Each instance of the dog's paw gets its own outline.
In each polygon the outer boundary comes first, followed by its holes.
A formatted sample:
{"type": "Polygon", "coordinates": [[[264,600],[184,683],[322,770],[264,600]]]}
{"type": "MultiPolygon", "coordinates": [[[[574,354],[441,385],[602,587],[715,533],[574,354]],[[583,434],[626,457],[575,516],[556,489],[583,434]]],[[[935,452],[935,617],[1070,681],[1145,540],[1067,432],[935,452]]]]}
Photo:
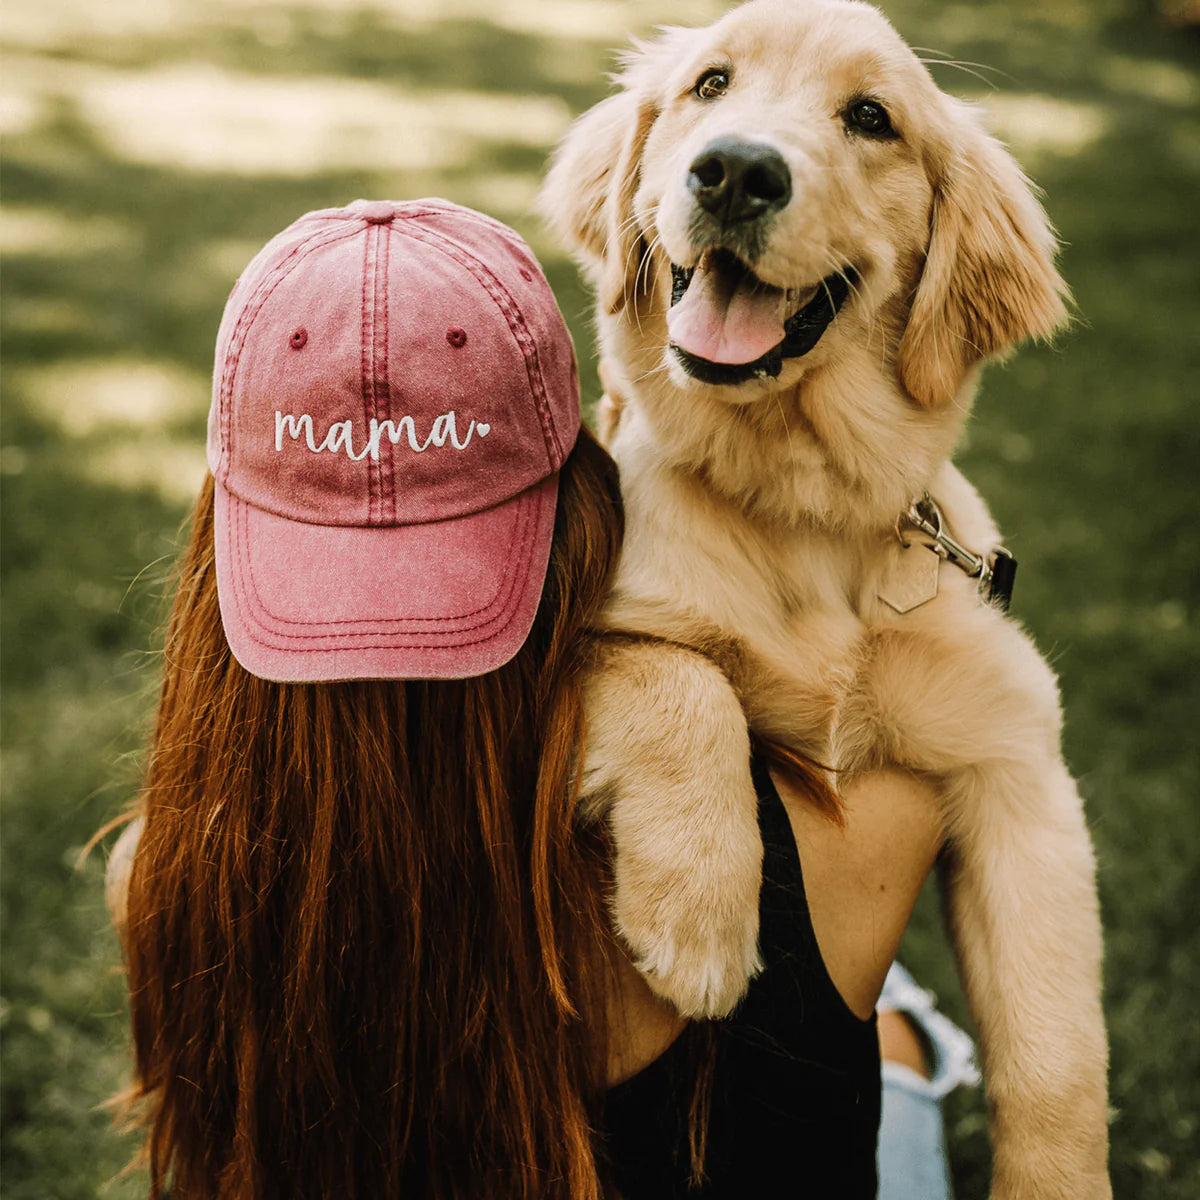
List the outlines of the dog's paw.
{"type": "Polygon", "coordinates": [[[731,1013],[744,996],[750,982],[763,966],[757,947],[757,920],[753,932],[739,940],[741,945],[725,945],[717,938],[707,949],[697,946],[685,946],[666,935],[635,960],[635,965],[655,993],[672,1003],[683,1016],[694,1019],[721,1018],[731,1013]]]}
{"type": "Polygon", "coordinates": [[[657,904],[623,902],[619,894],[614,905],[616,929],[630,951],[635,965],[655,993],[669,1001],[685,1017],[699,1019],[727,1016],[743,997],[750,981],[763,967],[758,948],[758,880],[755,876],[753,888],[739,887],[736,903],[727,890],[718,897],[708,888],[703,896],[698,889],[686,888],[660,895],[657,904]]]}

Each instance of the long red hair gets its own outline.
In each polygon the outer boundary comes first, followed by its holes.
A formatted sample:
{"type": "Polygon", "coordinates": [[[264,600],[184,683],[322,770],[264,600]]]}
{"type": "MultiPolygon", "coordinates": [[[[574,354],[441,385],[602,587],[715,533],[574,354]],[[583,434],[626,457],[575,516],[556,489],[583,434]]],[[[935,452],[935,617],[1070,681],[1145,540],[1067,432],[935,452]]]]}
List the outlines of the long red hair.
{"type": "Polygon", "coordinates": [[[610,962],[604,848],[576,822],[573,766],[584,736],[580,682],[588,658],[588,628],[605,598],[620,548],[622,522],[615,468],[586,431],[562,471],[555,538],[543,599],[529,640],[513,661],[487,676],[458,681],[279,684],[252,677],[232,658],[221,627],[214,567],[211,478],[197,503],[165,644],[164,677],[141,805],[146,817],[130,879],[125,933],[139,1097],[146,1124],[152,1195],[182,1200],[336,1197],[590,1198],[600,1195],[595,1135],[605,1073],[604,1007],[610,962]]]}

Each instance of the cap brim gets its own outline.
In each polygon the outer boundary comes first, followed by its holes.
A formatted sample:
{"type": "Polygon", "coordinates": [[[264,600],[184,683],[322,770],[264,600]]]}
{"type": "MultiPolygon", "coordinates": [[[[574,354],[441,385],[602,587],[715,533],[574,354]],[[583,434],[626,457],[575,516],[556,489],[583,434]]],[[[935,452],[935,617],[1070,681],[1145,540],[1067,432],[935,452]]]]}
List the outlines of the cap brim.
{"type": "Polygon", "coordinates": [[[552,542],[558,477],[554,474],[511,500],[481,512],[444,521],[389,527],[333,527],[296,522],[251,506],[217,485],[215,501],[215,549],[220,607],[228,643],[241,666],[256,676],[282,682],[318,682],[359,679],[463,678],[486,673],[511,660],[528,636],[540,601],[552,542]]]}

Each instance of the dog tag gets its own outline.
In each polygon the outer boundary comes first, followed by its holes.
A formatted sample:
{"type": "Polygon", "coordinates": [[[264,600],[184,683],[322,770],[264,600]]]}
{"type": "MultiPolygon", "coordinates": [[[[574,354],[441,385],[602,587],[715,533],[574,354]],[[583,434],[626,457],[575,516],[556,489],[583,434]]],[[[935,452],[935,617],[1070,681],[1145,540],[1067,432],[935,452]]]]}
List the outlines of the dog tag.
{"type": "Polygon", "coordinates": [[[899,613],[904,614],[935,598],[938,592],[939,556],[928,546],[919,541],[899,547],[877,593],[878,598],[899,613]]]}

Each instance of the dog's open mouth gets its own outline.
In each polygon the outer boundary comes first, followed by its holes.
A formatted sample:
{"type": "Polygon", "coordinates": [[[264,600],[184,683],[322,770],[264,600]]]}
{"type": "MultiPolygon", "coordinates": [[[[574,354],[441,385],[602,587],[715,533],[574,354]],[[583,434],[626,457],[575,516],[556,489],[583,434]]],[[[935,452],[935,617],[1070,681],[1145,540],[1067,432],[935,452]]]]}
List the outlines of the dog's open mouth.
{"type": "Polygon", "coordinates": [[[755,378],[779,376],[784,359],[802,356],[814,347],[843,304],[858,279],[851,267],[834,273],[809,288],[782,289],[762,282],[742,260],[724,248],[706,249],[692,269],[672,265],[672,303],[667,318],[671,349],[688,374],[706,383],[737,384],[755,378]]]}

